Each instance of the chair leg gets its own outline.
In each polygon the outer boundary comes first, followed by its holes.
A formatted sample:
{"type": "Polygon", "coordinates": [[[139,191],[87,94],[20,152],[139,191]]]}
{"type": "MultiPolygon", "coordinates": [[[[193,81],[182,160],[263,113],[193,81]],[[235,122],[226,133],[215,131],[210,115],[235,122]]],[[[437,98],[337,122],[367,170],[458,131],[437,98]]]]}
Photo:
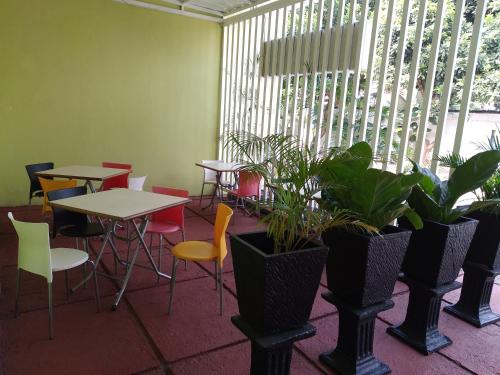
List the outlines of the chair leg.
{"type": "Polygon", "coordinates": [[[201,193],[199,201],[199,205],[200,207],[202,202],[203,196],[203,195],[205,183],[204,184],[203,182],[202,187],[201,193]]]}
{"type": "Polygon", "coordinates": [[[15,310],[15,317],[19,316],[18,315],[19,309],[19,298],[21,282],[21,270],[19,267],[17,270],[16,287],[16,291],[15,310]]]}
{"type": "MultiPolygon", "coordinates": [[[[186,240],[185,235],[185,231],[183,230],[181,231],[182,237],[182,242],[185,242],[186,240]]],[[[187,260],[184,260],[184,270],[187,271],[187,260]]]]}
{"type": "MultiPolygon", "coordinates": [[[[159,241],[158,260],[158,268],[161,273],[162,270],[162,250],[163,238],[161,232],[159,235],[159,241]]],[[[160,276],[158,274],[157,276],[157,282],[161,281],[160,280],[160,276]]]]}
{"type": "Polygon", "coordinates": [[[173,300],[174,289],[176,280],[176,272],[177,260],[174,256],[173,258],[172,271],[171,277],[170,288],[170,293],[168,311],[168,315],[172,314],[171,313],[173,300]]]}
{"type": "Polygon", "coordinates": [[[68,270],[66,270],[64,271],[65,279],[66,294],[66,298],[69,299],[70,295],[69,287],[68,270]]]}
{"type": "Polygon", "coordinates": [[[214,261],[214,274],[215,286],[215,290],[219,289],[218,288],[218,270],[217,261],[214,261]]]}
{"type": "Polygon", "coordinates": [[[219,280],[219,291],[220,309],[220,314],[222,317],[223,313],[223,282],[222,271],[222,267],[218,266],[219,280]]]}
{"type": "MultiPolygon", "coordinates": [[[[83,239],[83,243],[84,251],[88,254],[89,254],[88,247],[88,239],[86,238],[83,239]]],[[[86,278],[87,274],[87,267],[85,262],[82,270],[83,276],[83,278],[86,278]]],[[[87,287],[87,283],[85,282],[83,286],[84,286],[85,289],[87,287]]]]}
{"type": "Polygon", "coordinates": [[[49,322],[49,339],[53,340],[52,339],[54,338],[53,329],[53,310],[52,291],[52,283],[48,283],[48,294],[49,322]]]}
{"type": "Polygon", "coordinates": [[[88,262],[91,263],[92,267],[94,283],[95,293],[96,302],[97,308],[97,312],[100,312],[100,296],[97,278],[97,271],[96,266],[94,262],[89,260],[88,262]]]}

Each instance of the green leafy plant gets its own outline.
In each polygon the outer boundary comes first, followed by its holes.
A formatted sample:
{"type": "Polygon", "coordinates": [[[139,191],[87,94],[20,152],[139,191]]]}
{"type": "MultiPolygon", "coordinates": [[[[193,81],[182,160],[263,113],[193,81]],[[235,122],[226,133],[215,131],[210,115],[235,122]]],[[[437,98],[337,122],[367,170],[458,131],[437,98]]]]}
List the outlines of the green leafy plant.
{"type": "Polygon", "coordinates": [[[372,152],[371,148],[365,141],[356,144],[349,149],[350,154],[360,156],[345,163],[339,163],[334,160],[327,162],[328,166],[322,174],[321,179],[325,185],[322,195],[322,206],[330,210],[344,209],[349,208],[363,222],[380,230],[394,220],[404,215],[417,228],[422,228],[422,222],[417,214],[406,204],[406,200],[410,196],[412,189],[421,180],[422,175],[418,172],[407,175],[388,172],[377,169],[369,168],[372,152]]]}
{"type": "MultiPolygon", "coordinates": [[[[497,168],[493,174],[483,185],[479,187],[479,191],[475,190],[474,193],[479,201],[490,200],[500,200],[500,170],[497,168]]],[[[442,166],[453,168],[455,169],[467,161],[465,157],[453,153],[438,157],[438,160],[442,166]]],[[[500,151],[500,138],[498,134],[500,131],[497,126],[497,133],[487,139],[487,141],[483,143],[479,143],[479,148],[485,151],[492,150],[500,151]]],[[[482,208],[481,210],[493,211],[497,213],[500,213],[500,203],[482,208]]]]}
{"type": "Polygon", "coordinates": [[[355,162],[357,157],[350,154],[349,150],[343,151],[334,148],[323,154],[313,152],[309,147],[300,145],[293,137],[282,135],[272,135],[265,137],[259,137],[252,134],[237,132],[230,135],[225,146],[233,153],[234,157],[244,164],[244,169],[260,174],[268,187],[272,190],[273,202],[268,214],[264,215],[262,221],[266,223],[268,235],[274,239],[276,253],[298,250],[310,241],[320,236],[323,231],[333,227],[354,227],[373,232],[375,228],[358,219],[356,215],[347,208],[339,208],[332,210],[326,210],[312,207],[311,202],[315,201],[325,185],[319,178],[328,164],[333,162],[339,164],[355,162]]]}
{"type": "Polygon", "coordinates": [[[489,150],[477,154],[465,161],[456,156],[449,156],[440,160],[452,162],[455,169],[451,175],[449,180],[441,181],[439,177],[427,168],[422,168],[416,163],[412,161],[414,171],[419,172],[424,175],[419,185],[414,188],[411,195],[408,200],[410,205],[422,218],[446,224],[455,222],[458,218],[476,210],[481,209],[497,204],[497,200],[481,200],[474,202],[469,206],[454,207],[459,198],[465,194],[473,191],[483,186],[496,171],[500,160],[500,151],[494,150],[489,150]]]}

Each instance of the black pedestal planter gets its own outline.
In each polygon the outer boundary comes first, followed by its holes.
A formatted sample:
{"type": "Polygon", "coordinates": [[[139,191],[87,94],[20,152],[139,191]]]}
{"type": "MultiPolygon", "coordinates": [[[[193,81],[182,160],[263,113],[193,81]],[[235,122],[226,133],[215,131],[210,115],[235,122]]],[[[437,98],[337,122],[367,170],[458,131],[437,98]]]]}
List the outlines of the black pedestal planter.
{"type": "Polygon", "coordinates": [[[453,343],[448,337],[440,333],[438,329],[439,314],[441,307],[441,301],[444,294],[455,289],[460,288],[460,283],[453,282],[434,288],[429,287],[413,280],[403,277],[403,281],[410,287],[410,294],[406,317],[404,322],[400,325],[396,327],[389,327],[387,330],[388,333],[406,343],[425,355],[436,351],[453,343]]]}
{"type": "Polygon", "coordinates": [[[388,366],[376,360],[372,353],[375,318],[379,312],[393,307],[394,303],[390,300],[411,235],[411,231],[401,229],[391,226],[387,226],[382,230],[380,235],[371,235],[359,233],[353,233],[342,230],[334,229],[323,234],[324,243],[330,247],[326,268],[329,293],[322,294],[325,299],[336,306],[339,311],[339,331],[338,344],[335,350],[321,355],[320,360],[341,374],[384,374],[390,372],[388,366]]]}
{"type": "MultiPolygon", "coordinates": [[[[273,239],[268,237],[266,232],[257,232],[231,236],[231,248],[236,286],[238,304],[241,320],[248,329],[239,328],[252,339],[252,361],[261,360],[257,352],[269,352],[265,345],[256,343],[252,336],[261,341],[265,338],[286,342],[293,342],[291,335],[296,335],[303,330],[310,332],[307,324],[319,284],[329,248],[312,242],[308,243],[300,250],[277,254],[273,254],[274,246],[273,239]],[[248,335],[247,330],[253,332],[248,335]]],[[[286,374],[286,372],[262,372],[262,374],[286,374]]],[[[261,366],[252,362],[252,368],[261,366]]]]}
{"type": "Polygon", "coordinates": [[[395,283],[405,255],[412,231],[391,226],[386,226],[379,235],[372,235],[361,233],[352,233],[338,228],[324,233],[322,237],[324,242],[330,249],[326,265],[328,289],[338,298],[355,307],[360,308],[383,302],[391,298],[395,283]]]}
{"type": "Polygon", "coordinates": [[[375,375],[387,374],[391,372],[389,367],[375,358],[373,354],[373,344],[375,321],[377,314],[382,311],[392,308],[394,304],[390,299],[383,302],[374,304],[363,308],[356,308],[343,301],[338,298],[331,292],[322,293],[323,298],[336,306],[339,312],[339,334],[337,346],[334,350],[320,355],[320,361],[340,374],[375,375]]]}
{"type": "Polygon", "coordinates": [[[293,345],[294,342],[313,336],[316,332],[316,328],[307,322],[303,327],[276,334],[264,336],[256,332],[239,316],[233,316],[231,320],[235,326],[247,336],[251,341],[251,375],[289,375],[293,345]]]}
{"type": "Polygon", "coordinates": [[[472,324],[477,327],[482,327],[500,320],[500,315],[492,312],[490,305],[490,301],[492,289],[495,277],[500,273],[500,216],[491,213],[476,211],[469,216],[480,221],[479,222],[467,254],[463,268],[465,272],[460,298],[456,305],[444,307],[444,311],[472,324]]]}
{"type": "Polygon", "coordinates": [[[244,321],[260,334],[267,335],[296,328],[303,327],[309,318],[328,252],[327,247],[310,242],[301,250],[277,254],[273,253],[274,246],[273,239],[268,237],[266,232],[257,232],[231,236],[231,249],[235,279],[239,312],[244,321]]]}
{"type": "Polygon", "coordinates": [[[479,328],[500,321],[500,315],[493,312],[490,306],[490,300],[495,277],[500,274],[500,267],[495,270],[489,270],[473,264],[466,264],[463,267],[465,272],[459,301],[454,305],[445,307],[444,311],[461,319],[479,328]]]}
{"type": "MultiPolygon", "coordinates": [[[[447,225],[425,220],[423,229],[413,231],[408,249],[403,264],[402,270],[404,274],[403,281],[408,284],[410,288],[409,303],[405,320],[400,326],[388,328],[388,332],[424,354],[428,354],[451,344],[451,340],[438,331],[438,323],[442,296],[449,291],[459,288],[461,284],[454,281],[457,277],[463,263],[477,225],[477,220],[462,218],[455,223],[447,225]]],[[[409,222],[400,219],[400,227],[409,227],[409,222]]]]}

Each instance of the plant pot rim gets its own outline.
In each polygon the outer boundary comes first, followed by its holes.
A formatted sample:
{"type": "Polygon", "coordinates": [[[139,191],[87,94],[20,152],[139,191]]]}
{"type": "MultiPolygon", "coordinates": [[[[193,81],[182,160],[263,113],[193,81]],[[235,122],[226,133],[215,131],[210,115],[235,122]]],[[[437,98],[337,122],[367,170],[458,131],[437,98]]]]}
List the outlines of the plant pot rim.
{"type": "Polygon", "coordinates": [[[329,248],[325,245],[313,240],[307,242],[316,245],[305,249],[301,249],[290,251],[277,253],[277,254],[273,253],[269,254],[264,252],[250,243],[244,239],[240,237],[243,235],[247,235],[262,234],[267,236],[267,231],[261,231],[248,232],[236,234],[231,234],[231,238],[232,237],[237,240],[245,243],[249,248],[258,253],[262,256],[269,258],[288,255],[291,254],[295,254],[314,250],[323,249],[327,249],[329,248]]]}
{"type": "MultiPolygon", "coordinates": [[[[422,218],[422,221],[425,223],[425,222],[438,226],[450,227],[456,225],[458,225],[466,223],[473,221],[479,221],[476,219],[465,216],[461,216],[455,221],[451,223],[443,223],[436,221],[428,219],[422,218]]],[[[412,229],[415,230],[421,230],[425,229],[425,224],[424,225],[421,229],[412,229]]]]}
{"type": "Polygon", "coordinates": [[[360,231],[356,231],[348,230],[341,227],[337,228],[333,228],[330,230],[338,230],[355,236],[369,239],[374,238],[387,238],[393,236],[398,235],[405,232],[411,232],[411,229],[404,228],[392,225],[386,225],[377,233],[373,233],[373,234],[360,231]],[[386,228],[391,228],[396,230],[391,233],[381,233],[386,228]]]}

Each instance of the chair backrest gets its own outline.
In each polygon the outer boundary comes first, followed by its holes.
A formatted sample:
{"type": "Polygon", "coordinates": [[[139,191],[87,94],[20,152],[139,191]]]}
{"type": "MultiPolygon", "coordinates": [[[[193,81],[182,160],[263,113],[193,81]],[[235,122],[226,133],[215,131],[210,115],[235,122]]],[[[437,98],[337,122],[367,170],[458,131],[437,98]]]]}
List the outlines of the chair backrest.
{"type": "Polygon", "coordinates": [[[148,176],[143,176],[139,177],[129,177],[128,180],[128,188],[132,190],[141,191],[143,190],[144,184],[147,177],[148,176]]]}
{"type": "Polygon", "coordinates": [[[254,196],[259,197],[260,193],[260,183],[263,177],[258,173],[246,170],[240,170],[238,173],[238,195],[248,197],[254,196]]]}
{"type": "Polygon", "coordinates": [[[219,249],[219,256],[218,260],[221,267],[222,267],[223,260],[227,254],[227,248],[225,235],[230,219],[233,214],[233,210],[225,204],[218,204],[215,222],[214,229],[214,236],[213,243],[215,247],[219,249]]]}
{"type": "Polygon", "coordinates": [[[47,162],[45,163],[40,163],[27,165],[25,166],[28,176],[30,180],[30,194],[35,191],[42,190],[38,178],[38,176],[34,173],[46,170],[53,169],[54,167],[54,163],[52,162],[47,162]]]}
{"type": "MultiPolygon", "coordinates": [[[[53,226],[52,237],[55,237],[61,228],[69,226],[79,226],[87,224],[87,215],[80,213],[63,209],[62,208],[52,207],[53,215],[53,226]]],[[[82,187],[77,187],[55,190],[47,193],[48,201],[50,201],[84,195],[88,192],[86,186],[80,186],[82,187]]]]}
{"type": "Polygon", "coordinates": [[[44,200],[42,210],[43,213],[52,211],[51,208],[48,204],[48,199],[47,194],[48,192],[57,190],[76,187],[77,180],[52,180],[39,177],[40,184],[44,193],[44,200]]]}
{"type": "Polygon", "coordinates": [[[28,223],[15,220],[11,211],[8,216],[14,226],[19,239],[18,254],[18,268],[45,277],[50,284],[52,281],[52,272],[51,257],[49,239],[49,228],[47,223],[28,223]]]}
{"type": "MultiPolygon", "coordinates": [[[[212,182],[216,181],[216,178],[217,172],[214,171],[206,168],[203,168],[204,174],[204,182],[212,182]]],[[[202,163],[219,162],[223,162],[223,160],[202,160],[202,163]]]]}
{"type": "MultiPolygon", "coordinates": [[[[124,174],[104,180],[102,185],[101,190],[106,191],[115,188],[128,188],[128,174],[124,174]]],[[[102,167],[109,168],[125,169],[131,171],[132,169],[132,165],[128,164],[109,162],[102,162],[102,167]]]]}
{"type": "MultiPolygon", "coordinates": [[[[169,222],[179,225],[183,230],[184,226],[184,204],[183,204],[153,213],[152,216],[152,221],[169,222]]],[[[188,198],[189,194],[187,190],[183,190],[179,189],[164,187],[152,186],[152,192],[155,193],[169,195],[179,197],[188,198]]]]}

